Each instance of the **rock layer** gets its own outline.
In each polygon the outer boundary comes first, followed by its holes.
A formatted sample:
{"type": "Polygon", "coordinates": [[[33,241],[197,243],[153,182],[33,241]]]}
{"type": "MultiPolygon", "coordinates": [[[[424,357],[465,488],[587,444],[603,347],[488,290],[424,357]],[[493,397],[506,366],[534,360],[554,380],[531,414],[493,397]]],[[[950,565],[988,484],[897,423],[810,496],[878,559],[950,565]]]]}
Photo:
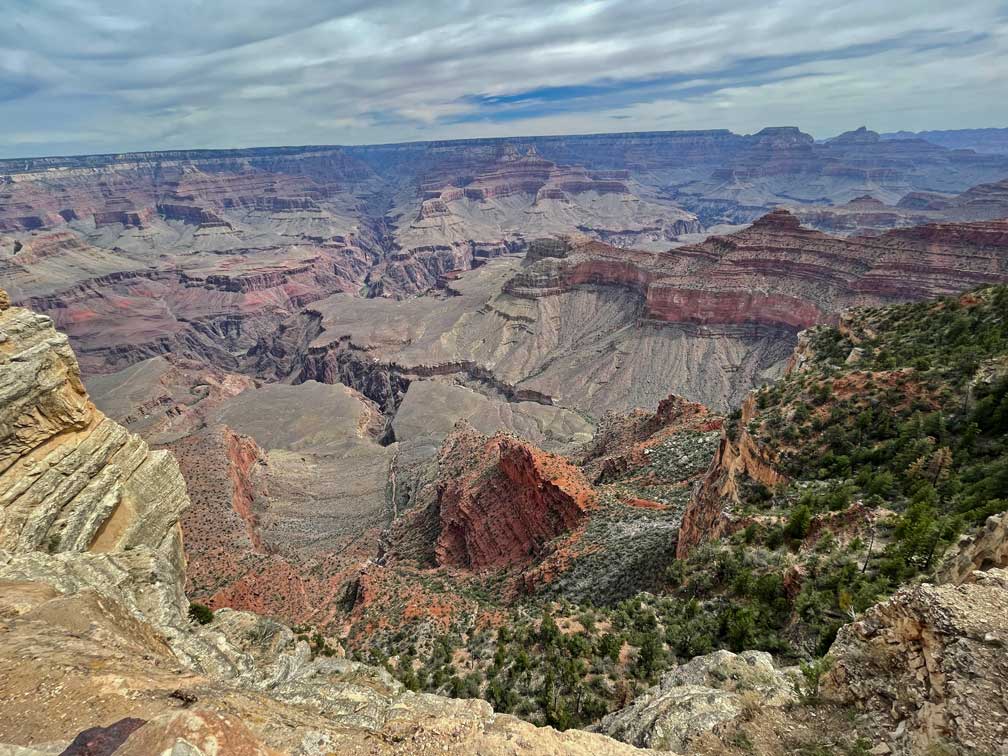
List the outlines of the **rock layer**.
{"type": "Polygon", "coordinates": [[[1008,280],[1005,253],[1008,248],[1008,221],[959,224],[936,224],[892,232],[880,237],[837,238],[801,227],[798,217],[779,209],[733,235],[712,237],[701,244],[655,253],[620,250],[597,243],[572,244],[558,256],[555,246],[535,250],[526,260],[526,267],[506,284],[504,289],[515,296],[540,297],[591,284],[630,288],[644,299],[647,316],[658,321],[709,326],[755,324],[796,330],[832,320],[846,307],[936,296],[1008,280]]]}

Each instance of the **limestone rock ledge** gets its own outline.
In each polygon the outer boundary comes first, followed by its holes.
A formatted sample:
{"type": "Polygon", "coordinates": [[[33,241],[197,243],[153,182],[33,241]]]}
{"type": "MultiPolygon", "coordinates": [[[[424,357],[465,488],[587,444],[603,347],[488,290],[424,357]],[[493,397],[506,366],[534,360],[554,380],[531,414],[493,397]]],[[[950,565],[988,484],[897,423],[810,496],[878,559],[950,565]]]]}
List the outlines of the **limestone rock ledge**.
{"type": "Polygon", "coordinates": [[[8,554],[119,553],[140,549],[158,563],[159,582],[181,618],[186,606],[182,589],[184,569],[179,518],[188,503],[183,479],[174,458],[165,451],[152,451],[145,442],[105,416],[91,402],[82,384],[78,364],[65,336],[55,331],[49,318],[16,306],[0,310],[0,549],[8,554]]]}
{"type": "Polygon", "coordinates": [[[0,754],[22,747],[25,753],[60,753],[77,734],[95,727],[110,728],[128,718],[144,723],[111,752],[118,756],[167,752],[183,740],[195,748],[170,752],[209,756],[214,753],[323,754],[503,754],[536,753],[624,756],[642,751],[595,734],[538,728],[506,715],[495,715],[484,701],[449,699],[406,691],[384,671],[340,659],[310,659],[306,644],[298,643],[289,629],[254,615],[223,610],[207,629],[192,632],[194,643],[214,644],[246,667],[240,677],[228,680],[195,671],[175,655],[175,646],[153,625],[137,620],[120,604],[89,589],[65,594],[45,581],[0,580],[0,697],[5,702],[0,717],[0,754]],[[222,744],[220,750],[201,747],[215,738],[222,744]]]}
{"type": "Polygon", "coordinates": [[[664,674],[660,682],[623,709],[610,714],[602,720],[599,730],[621,740],[641,746],[678,753],[690,753],[692,743],[705,734],[729,725],[749,710],[755,708],[783,707],[798,701],[792,678],[774,667],[771,656],[765,652],[747,651],[737,654],[722,650],[696,658],[664,674]]]}
{"type": "Polygon", "coordinates": [[[599,735],[539,728],[510,716],[495,714],[485,701],[449,699],[407,691],[386,672],[342,659],[312,658],[309,646],[284,625],[249,613],[221,609],[207,627],[190,624],[184,588],[185,569],[178,519],[189,502],[174,456],[156,450],[97,411],[85,392],[74,354],[48,318],[14,307],[0,291],[0,702],[0,754],[100,753],[121,756],[168,752],[202,756],[219,753],[265,754],[502,754],[535,753],[618,756],[642,751],[599,735]],[[81,750],[98,743],[101,750],[81,750]]]}
{"type": "Polygon", "coordinates": [[[934,752],[942,746],[964,753],[1005,754],[1008,741],[1008,620],[1008,571],[997,568],[973,573],[971,582],[962,585],[928,584],[906,587],[840,630],[829,654],[836,661],[820,687],[825,698],[860,708],[887,736],[889,750],[896,754],[934,752]]]}

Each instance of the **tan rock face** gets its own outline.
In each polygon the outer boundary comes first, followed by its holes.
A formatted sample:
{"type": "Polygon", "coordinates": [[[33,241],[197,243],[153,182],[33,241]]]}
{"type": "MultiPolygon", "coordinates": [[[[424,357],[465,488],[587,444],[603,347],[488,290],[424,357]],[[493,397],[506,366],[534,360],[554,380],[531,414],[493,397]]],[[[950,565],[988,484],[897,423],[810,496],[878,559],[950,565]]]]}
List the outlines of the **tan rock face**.
{"type": "Polygon", "coordinates": [[[0,428],[0,470],[7,470],[13,462],[60,433],[81,430],[92,424],[94,411],[87,400],[77,365],[66,339],[56,334],[48,317],[35,314],[28,310],[3,308],[2,322],[4,338],[0,346],[4,368],[1,380],[3,424],[0,428]]]}
{"type": "Polygon", "coordinates": [[[16,553],[43,550],[51,552],[117,551],[145,545],[175,559],[179,546],[178,517],[189,501],[175,461],[165,452],[152,452],[142,440],[105,417],[90,401],[81,382],[78,365],[65,337],[55,331],[49,318],[15,306],[0,312],[0,329],[5,335],[0,350],[3,369],[0,373],[0,548],[16,553]]]}
{"type": "Polygon", "coordinates": [[[719,651],[712,654],[697,657],[665,674],[659,684],[634,700],[630,706],[606,716],[599,727],[600,731],[629,743],[677,753],[691,753],[691,743],[712,730],[725,727],[741,716],[746,709],[764,709],[787,706],[798,701],[793,681],[775,668],[769,653],[748,651],[737,655],[727,651],[719,651]]]}
{"type": "Polygon", "coordinates": [[[447,699],[405,692],[384,672],[342,660],[309,660],[304,644],[297,645],[290,630],[273,622],[238,612],[223,612],[209,628],[182,641],[192,647],[203,643],[222,658],[230,654],[242,671],[228,678],[193,670],[178,659],[178,639],[169,644],[158,628],[135,619],[116,602],[88,590],[62,595],[35,582],[0,581],[0,696],[5,703],[0,715],[0,743],[47,748],[47,753],[59,753],[79,732],[133,718],[145,722],[110,753],[150,756],[185,741],[204,754],[391,754],[485,754],[546,753],[575,756],[636,754],[645,752],[598,735],[539,728],[506,715],[495,715],[484,701],[447,699]]]}
{"type": "Polygon", "coordinates": [[[994,569],[973,574],[975,582],[959,586],[927,584],[904,588],[888,600],[867,611],[858,621],[842,627],[829,653],[836,663],[823,681],[820,691],[830,700],[858,707],[886,731],[894,752],[924,753],[950,743],[971,753],[1003,753],[1008,739],[1008,657],[1004,651],[1008,638],[1008,571],[994,569]]]}
{"type": "Polygon", "coordinates": [[[965,535],[952,550],[939,572],[940,581],[955,584],[973,581],[977,570],[985,570],[995,567],[1008,568],[1008,512],[989,517],[982,528],[974,533],[965,535]]]}
{"type": "Polygon", "coordinates": [[[212,756],[223,753],[246,754],[250,756],[280,756],[280,752],[267,747],[246,728],[242,721],[205,710],[184,710],[163,715],[139,728],[114,753],[118,756],[146,756],[153,754],[182,752],[189,756],[212,756]]]}

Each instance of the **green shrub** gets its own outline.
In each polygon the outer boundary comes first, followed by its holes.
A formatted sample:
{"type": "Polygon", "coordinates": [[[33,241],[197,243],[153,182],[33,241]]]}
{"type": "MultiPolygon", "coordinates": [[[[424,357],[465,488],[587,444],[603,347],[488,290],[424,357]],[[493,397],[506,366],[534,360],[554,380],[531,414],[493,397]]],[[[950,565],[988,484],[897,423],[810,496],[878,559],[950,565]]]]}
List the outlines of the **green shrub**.
{"type": "Polygon", "coordinates": [[[189,615],[191,619],[202,625],[209,624],[213,619],[214,613],[209,607],[203,604],[191,601],[189,609],[189,615]]]}

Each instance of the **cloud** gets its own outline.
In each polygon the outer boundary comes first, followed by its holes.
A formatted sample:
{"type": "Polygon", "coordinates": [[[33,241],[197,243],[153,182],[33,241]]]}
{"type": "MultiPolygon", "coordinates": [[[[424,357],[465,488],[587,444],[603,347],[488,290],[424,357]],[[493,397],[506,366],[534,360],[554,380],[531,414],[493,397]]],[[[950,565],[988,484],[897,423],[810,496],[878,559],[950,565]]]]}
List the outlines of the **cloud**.
{"type": "Polygon", "coordinates": [[[963,0],[955,4],[922,0],[792,0],[707,3],[660,0],[566,2],[519,0],[445,2],[287,0],[283,5],[263,0],[176,0],[7,0],[0,36],[0,155],[317,143],[355,143],[493,135],[685,128],[730,128],[744,133],[787,122],[824,137],[863,123],[880,130],[1008,125],[1003,81],[1008,80],[1008,13],[1001,0],[963,0]]]}

